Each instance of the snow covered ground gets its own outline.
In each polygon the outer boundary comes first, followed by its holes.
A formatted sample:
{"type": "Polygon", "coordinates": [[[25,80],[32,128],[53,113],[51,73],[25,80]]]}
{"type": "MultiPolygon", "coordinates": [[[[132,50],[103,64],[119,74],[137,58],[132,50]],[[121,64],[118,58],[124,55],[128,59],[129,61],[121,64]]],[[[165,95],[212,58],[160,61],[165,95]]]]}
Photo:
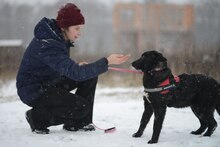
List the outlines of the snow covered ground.
{"type": "MultiPolygon", "coordinates": [[[[132,138],[131,135],[137,130],[141,116],[143,111],[142,88],[104,88],[98,87],[96,96],[94,112],[94,123],[101,128],[106,128],[114,126],[116,127],[116,131],[112,133],[105,133],[102,131],[98,130],[91,132],[69,132],[62,130],[62,125],[58,126],[50,127],[50,134],[46,135],[32,134],[24,116],[25,111],[29,109],[29,107],[23,104],[18,100],[14,86],[14,81],[6,87],[2,87],[4,92],[7,88],[10,101],[0,101],[0,146],[3,147],[58,147],[144,147],[148,146],[159,147],[219,147],[220,141],[220,127],[218,127],[211,138],[191,135],[189,132],[198,128],[199,127],[199,123],[196,117],[194,116],[189,108],[181,109],[177,109],[169,108],[165,119],[159,142],[152,145],[146,143],[151,138],[152,132],[152,118],[141,138],[132,138]]],[[[220,117],[215,112],[215,117],[219,125],[220,123],[220,117]]]]}

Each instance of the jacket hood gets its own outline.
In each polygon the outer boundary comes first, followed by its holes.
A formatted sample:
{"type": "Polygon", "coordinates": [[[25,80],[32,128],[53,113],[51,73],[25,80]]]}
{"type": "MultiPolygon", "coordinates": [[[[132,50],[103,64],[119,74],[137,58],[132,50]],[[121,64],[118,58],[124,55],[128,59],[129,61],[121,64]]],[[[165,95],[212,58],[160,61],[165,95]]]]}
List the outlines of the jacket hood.
{"type": "Polygon", "coordinates": [[[57,25],[56,24],[55,20],[54,19],[50,19],[43,17],[40,21],[36,26],[34,30],[34,35],[36,38],[41,40],[42,39],[48,39],[63,40],[63,37],[61,31],[57,25]]]}

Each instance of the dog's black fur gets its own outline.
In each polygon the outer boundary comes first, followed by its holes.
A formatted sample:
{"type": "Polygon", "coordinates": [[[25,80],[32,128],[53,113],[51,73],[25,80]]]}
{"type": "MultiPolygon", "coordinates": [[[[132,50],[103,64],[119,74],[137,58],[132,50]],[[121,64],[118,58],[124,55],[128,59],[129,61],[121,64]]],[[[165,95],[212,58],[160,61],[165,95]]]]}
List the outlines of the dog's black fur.
{"type": "Polygon", "coordinates": [[[148,92],[148,98],[144,97],[144,103],[145,109],[142,116],[139,128],[137,132],[133,134],[133,137],[138,137],[142,136],[143,132],[153,113],[154,113],[155,119],[154,117],[153,134],[151,140],[147,143],[157,143],[158,141],[166,111],[167,106],[170,107],[181,108],[185,107],[190,106],[195,116],[199,119],[201,126],[195,131],[190,132],[196,135],[201,134],[207,129],[203,136],[211,136],[216,128],[217,127],[217,123],[214,118],[213,114],[216,109],[220,116],[220,86],[216,80],[205,75],[197,74],[193,74],[189,75],[187,74],[183,74],[179,75],[180,80],[177,84],[174,79],[171,71],[167,65],[167,59],[160,53],[156,51],[149,51],[144,53],[143,53],[141,57],[132,63],[132,65],[135,69],[142,70],[144,74],[143,79],[143,84],[144,88],[156,88],[160,83],[169,78],[172,83],[177,86],[171,89],[167,94],[162,94],[159,92],[148,92]]]}

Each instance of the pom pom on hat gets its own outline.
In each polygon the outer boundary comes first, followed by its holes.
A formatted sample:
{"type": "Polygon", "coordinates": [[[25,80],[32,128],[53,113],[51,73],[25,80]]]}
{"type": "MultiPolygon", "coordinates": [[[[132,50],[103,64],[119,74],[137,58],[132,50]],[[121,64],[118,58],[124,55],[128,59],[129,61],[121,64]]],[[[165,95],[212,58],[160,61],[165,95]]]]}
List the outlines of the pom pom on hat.
{"type": "Polygon", "coordinates": [[[63,6],[58,10],[58,14],[56,20],[57,25],[61,28],[65,28],[71,26],[85,24],[84,16],[82,15],[80,10],[76,5],[71,3],[67,3],[67,4],[63,6]]]}

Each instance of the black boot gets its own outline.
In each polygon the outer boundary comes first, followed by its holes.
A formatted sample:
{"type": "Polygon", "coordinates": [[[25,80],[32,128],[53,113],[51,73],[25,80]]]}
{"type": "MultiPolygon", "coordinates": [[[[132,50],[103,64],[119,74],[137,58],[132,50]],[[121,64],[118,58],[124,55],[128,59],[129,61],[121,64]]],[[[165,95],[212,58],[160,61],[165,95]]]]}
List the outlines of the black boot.
{"type": "Polygon", "coordinates": [[[45,127],[38,127],[36,128],[33,122],[32,114],[31,110],[28,110],[25,114],[26,119],[28,122],[31,128],[32,132],[39,134],[49,134],[49,129],[48,129],[45,127]]]}
{"type": "Polygon", "coordinates": [[[95,127],[91,124],[86,125],[81,127],[77,126],[69,125],[64,124],[63,127],[64,130],[71,131],[95,131],[95,127]]]}
{"type": "Polygon", "coordinates": [[[95,131],[95,127],[91,124],[89,124],[87,125],[82,128],[80,128],[84,131],[95,131]]]}
{"type": "Polygon", "coordinates": [[[78,131],[79,129],[79,128],[72,125],[70,125],[64,124],[63,127],[64,130],[71,131],[78,131]]]}

